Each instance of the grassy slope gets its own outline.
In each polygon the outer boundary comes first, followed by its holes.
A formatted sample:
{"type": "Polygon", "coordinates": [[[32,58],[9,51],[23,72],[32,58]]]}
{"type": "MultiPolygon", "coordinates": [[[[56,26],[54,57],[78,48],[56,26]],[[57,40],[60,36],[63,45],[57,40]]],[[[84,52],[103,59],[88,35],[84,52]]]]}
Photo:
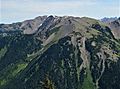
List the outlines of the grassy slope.
{"type": "Polygon", "coordinates": [[[87,68],[86,70],[87,72],[86,76],[85,76],[83,84],[82,89],[95,89],[95,85],[94,87],[92,78],[91,74],[91,71],[87,68]]]}

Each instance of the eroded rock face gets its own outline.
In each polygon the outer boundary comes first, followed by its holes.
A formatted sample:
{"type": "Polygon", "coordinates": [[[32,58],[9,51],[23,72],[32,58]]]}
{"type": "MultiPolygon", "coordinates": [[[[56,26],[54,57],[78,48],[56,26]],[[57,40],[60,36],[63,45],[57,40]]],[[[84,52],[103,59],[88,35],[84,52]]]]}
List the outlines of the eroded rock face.
{"type": "Polygon", "coordinates": [[[38,16],[40,17],[36,17],[35,19],[23,21],[21,27],[20,27],[23,31],[24,34],[31,34],[35,33],[45,20],[47,17],[48,16],[38,16]]]}
{"type": "Polygon", "coordinates": [[[115,39],[113,33],[112,35],[111,29],[102,23],[102,25],[100,21],[88,18],[70,17],[72,16],[64,17],[60,17],[48,16],[39,27],[34,34],[24,34],[21,32],[13,32],[9,33],[5,32],[0,34],[0,88],[3,89],[120,89],[119,81],[120,83],[120,73],[119,69],[120,65],[120,44],[119,40],[115,39]]]}

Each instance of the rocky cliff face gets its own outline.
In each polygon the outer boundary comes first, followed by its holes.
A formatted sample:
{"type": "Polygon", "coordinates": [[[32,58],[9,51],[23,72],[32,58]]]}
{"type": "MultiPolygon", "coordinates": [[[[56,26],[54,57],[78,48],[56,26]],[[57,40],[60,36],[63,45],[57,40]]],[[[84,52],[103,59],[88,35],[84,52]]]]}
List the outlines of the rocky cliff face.
{"type": "Polygon", "coordinates": [[[120,89],[119,81],[120,82],[120,41],[114,37],[109,27],[103,23],[97,20],[85,17],[81,18],[68,16],[60,17],[49,16],[40,24],[37,30],[32,34],[24,34],[20,31],[14,32],[1,32],[0,39],[0,88],[3,89],[120,89]]]}

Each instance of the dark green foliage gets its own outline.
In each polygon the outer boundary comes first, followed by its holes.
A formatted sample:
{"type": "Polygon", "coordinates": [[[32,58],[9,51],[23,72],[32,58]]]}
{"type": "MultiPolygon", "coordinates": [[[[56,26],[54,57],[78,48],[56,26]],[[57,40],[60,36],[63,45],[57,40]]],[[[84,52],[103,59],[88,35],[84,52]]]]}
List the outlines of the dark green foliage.
{"type": "MultiPolygon", "coordinates": [[[[45,51],[35,64],[28,69],[24,74],[24,76],[21,76],[21,80],[18,76],[18,82],[13,81],[12,84],[9,86],[17,85],[15,86],[20,87],[19,85],[21,82],[21,85],[24,86],[20,88],[22,89],[26,87],[29,89],[32,89],[34,86],[34,89],[37,89],[38,86],[41,86],[41,89],[43,89],[45,88],[42,88],[42,84],[39,82],[44,82],[44,77],[45,79],[46,74],[48,74],[50,79],[53,83],[56,88],[59,89],[79,89],[79,85],[81,84],[81,78],[79,79],[80,81],[78,81],[77,76],[77,70],[76,65],[78,64],[78,66],[80,66],[82,61],[83,60],[79,57],[78,56],[79,60],[77,64],[76,63],[76,61],[73,46],[72,44],[67,43],[67,41],[71,41],[71,38],[68,36],[60,40],[59,41],[57,44],[54,44],[45,51]],[[35,65],[39,66],[38,67],[37,71],[35,65]],[[70,54],[73,54],[73,56],[70,56],[70,54]],[[23,79],[27,79],[26,81],[23,79]],[[20,83],[18,83],[19,81],[20,83]],[[71,50],[68,50],[69,49],[71,50]]],[[[16,89],[12,87],[8,87],[11,89],[16,89]]],[[[77,55],[79,55],[78,53],[77,55]]]]}
{"type": "Polygon", "coordinates": [[[105,66],[105,70],[100,80],[99,79],[99,84],[100,88],[98,89],[119,89],[120,87],[120,83],[119,85],[120,81],[120,69],[119,71],[120,67],[120,58],[117,63],[115,63],[111,61],[108,59],[107,61],[106,59],[105,66]],[[107,65],[110,64],[110,66],[107,65]]]}
{"type": "Polygon", "coordinates": [[[5,46],[6,46],[8,50],[7,51],[4,57],[2,59],[1,57],[0,64],[0,70],[1,70],[7,66],[8,65],[12,63],[14,64],[15,63],[18,61],[24,60],[27,56],[27,54],[31,54],[31,53],[35,52],[41,48],[41,42],[30,35],[23,35],[20,33],[15,33],[17,34],[12,34],[4,37],[0,37],[0,42],[1,42],[0,46],[1,48],[5,46]]]}

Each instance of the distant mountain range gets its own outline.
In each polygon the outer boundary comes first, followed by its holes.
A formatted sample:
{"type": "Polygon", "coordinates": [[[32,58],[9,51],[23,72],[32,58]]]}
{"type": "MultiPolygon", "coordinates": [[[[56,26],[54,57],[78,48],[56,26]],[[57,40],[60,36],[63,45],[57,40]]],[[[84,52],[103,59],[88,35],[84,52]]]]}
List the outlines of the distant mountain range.
{"type": "Polygon", "coordinates": [[[62,16],[61,17],[57,16],[51,16],[39,16],[34,19],[28,20],[21,22],[9,24],[0,24],[0,89],[120,89],[120,49],[120,18],[114,18],[107,20],[98,20],[86,17],[82,17],[62,16]]]}
{"type": "Polygon", "coordinates": [[[103,22],[107,22],[105,23],[112,22],[118,19],[117,17],[113,17],[109,18],[105,17],[104,18],[100,20],[103,22]]]}

